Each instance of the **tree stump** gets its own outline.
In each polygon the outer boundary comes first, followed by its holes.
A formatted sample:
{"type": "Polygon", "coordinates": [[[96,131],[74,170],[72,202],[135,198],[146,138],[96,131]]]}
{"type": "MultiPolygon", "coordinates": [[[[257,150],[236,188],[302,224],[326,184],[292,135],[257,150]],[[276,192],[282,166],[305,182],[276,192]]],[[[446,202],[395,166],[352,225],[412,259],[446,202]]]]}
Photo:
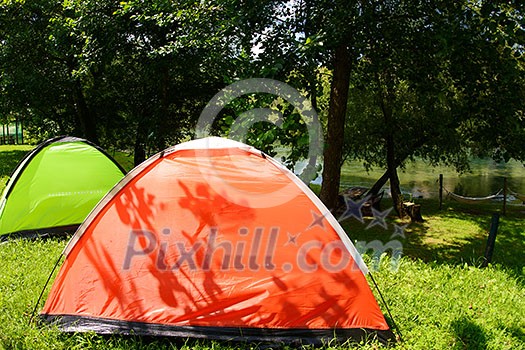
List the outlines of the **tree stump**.
{"type": "MultiPolygon", "coordinates": [[[[346,202],[345,197],[357,202],[364,199],[364,195],[368,193],[368,188],[362,187],[353,187],[345,190],[339,193],[338,200],[338,205],[336,213],[340,214],[344,212],[346,208],[346,202]]],[[[381,210],[381,201],[385,192],[381,191],[378,195],[369,195],[367,200],[362,204],[361,209],[363,216],[373,216],[372,208],[379,211],[381,210]]]]}
{"type": "Polygon", "coordinates": [[[424,222],[424,220],[421,214],[421,205],[410,202],[404,202],[403,205],[404,212],[410,217],[412,222],[424,222]]]}

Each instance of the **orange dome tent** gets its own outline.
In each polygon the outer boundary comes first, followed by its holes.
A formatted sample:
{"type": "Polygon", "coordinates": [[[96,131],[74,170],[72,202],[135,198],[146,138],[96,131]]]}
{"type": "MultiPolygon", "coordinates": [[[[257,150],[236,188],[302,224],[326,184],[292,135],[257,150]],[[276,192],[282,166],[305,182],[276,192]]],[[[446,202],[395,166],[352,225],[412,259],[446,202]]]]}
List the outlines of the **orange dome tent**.
{"type": "Polygon", "coordinates": [[[365,278],[367,267],[343,230],[327,208],[295,175],[270,157],[247,145],[222,138],[205,138],[184,143],[170,148],[151,158],[133,170],[102,199],[73,237],[63,252],[65,258],[40,316],[67,332],[94,331],[101,334],[112,333],[198,337],[230,340],[317,343],[336,337],[340,340],[357,339],[374,333],[382,342],[394,338],[365,278]]]}

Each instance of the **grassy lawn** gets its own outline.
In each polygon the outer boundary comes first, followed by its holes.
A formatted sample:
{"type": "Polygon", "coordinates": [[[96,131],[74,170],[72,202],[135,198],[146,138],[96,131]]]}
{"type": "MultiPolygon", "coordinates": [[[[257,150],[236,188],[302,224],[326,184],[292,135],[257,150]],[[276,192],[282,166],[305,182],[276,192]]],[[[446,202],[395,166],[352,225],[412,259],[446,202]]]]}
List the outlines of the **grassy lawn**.
{"type": "MultiPolygon", "coordinates": [[[[438,210],[436,201],[420,200],[425,223],[410,223],[396,219],[392,214],[386,219],[387,228],[376,225],[368,229],[373,218],[365,218],[363,223],[351,218],[343,222],[343,226],[353,241],[357,243],[378,240],[384,243],[395,240],[401,243],[403,252],[401,260],[392,259],[388,253],[383,255],[373,275],[388,303],[395,321],[402,333],[404,342],[396,345],[394,349],[525,349],[525,247],[525,206],[512,206],[501,219],[492,264],[485,268],[480,268],[484,251],[492,213],[500,211],[500,205],[478,205],[474,207],[447,201],[443,210],[438,210]]],[[[196,341],[113,336],[105,337],[89,334],[66,335],[51,328],[43,328],[30,321],[30,316],[43,286],[66,241],[62,240],[16,241],[0,245],[0,349],[211,349],[256,348],[258,344],[232,344],[208,341],[196,341]]],[[[2,181],[28,149],[0,147],[0,192],[3,186],[2,181]]],[[[378,344],[365,344],[325,345],[325,349],[378,349],[378,344]]],[[[371,267],[375,264],[370,254],[364,256],[371,267]]],[[[385,199],[382,210],[388,209],[390,204],[385,199]]],[[[122,159],[129,160],[128,156],[121,154],[122,159]]]]}
{"type": "MultiPolygon", "coordinates": [[[[500,218],[496,244],[492,262],[520,272],[525,265],[525,205],[516,205],[507,207],[507,215],[501,215],[501,206],[497,204],[490,204],[469,206],[451,201],[445,201],[443,209],[439,211],[437,201],[431,200],[418,200],[422,207],[422,211],[425,222],[421,223],[411,223],[394,218],[392,212],[387,221],[390,227],[386,230],[378,225],[367,229],[374,218],[365,218],[363,225],[353,218],[344,222],[343,226],[351,238],[356,241],[368,241],[372,238],[388,242],[393,233],[394,224],[399,226],[408,225],[404,231],[406,238],[395,237],[403,243],[403,255],[426,262],[457,265],[466,263],[473,266],[478,266],[482,263],[493,213],[500,213],[500,218]]],[[[387,199],[382,204],[384,210],[391,206],[387,199]]]]}
{"type": "MultiPolygon", "coordinates": [[[[380,276],[379,285],[391,306],[394,317],[404,336],[407,349],[525,349],[525,268],[525,206],[512,206],[507,209],[507,215],[501,216],[492,263],[486,268],[481,268],[492,215],[502,209],[499,204],[468,206],[453,202],[446,202],[442,211],[438,210],[438,202],[430,200],[420,200],[425,223],[411,223],[391,217],[387,219],[388,229],[378,226],[367,228],[374,220],[366,217],[363,224],[352,218],[344,222],[343,227],[356,244],[377,239],[386,244],[394,238],[402,243],[403,255],[396,272],[388,271],[388,258],[381,262],[379,271],[374,273],[380,276]],[[394,235],[394,225],[405,226],[404,236],[394,235]]],[[[385,202],[383,210],[389,207],[385,202]]]]}
{"type": "Polygon", "coordinates": [[[109,153],[126,171],[130,171],[134,166],[134,161],[133,156],[129,154],[124,152],[117,151],[115,152],[111,152],[109,153]]]}

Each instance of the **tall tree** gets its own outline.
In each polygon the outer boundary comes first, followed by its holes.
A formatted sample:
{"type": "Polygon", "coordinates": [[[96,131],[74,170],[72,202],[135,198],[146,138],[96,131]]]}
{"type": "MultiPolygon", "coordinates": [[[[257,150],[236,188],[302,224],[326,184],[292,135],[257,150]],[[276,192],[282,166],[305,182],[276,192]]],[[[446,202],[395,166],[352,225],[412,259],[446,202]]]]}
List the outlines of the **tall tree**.
{"type": "Polygon", "coordinates": [[[0,102],[11,111],[17,110],[29,115],[27,126],[43,138],[58,133],[80,135],[106,146],[111,145],[126,149],[135,148],[138,163],[149,153],[189,137],[199,111],[210,97],[224,84],[225,76],[231,76],[230,68],[235,66],[229,56],[231,47],[226,37],[231,26],[222,9],[212,4],[195,1],[156,1],[152,2],[132,1],[116,3],[92,1],[68,1],[63,3],[46,0],[27,2],[3,2],[0,17],[3,23],[0,30],[1,40],[0,60],[2,95],[0,102]]]}
{"type": "Polygon", "coordinates": [[[342,42],[337,48],[334,55],[333,74],[331,86],[326,136],[325,143],[323,167],[323,180],[320,197],[326,206],[330,208],[336,208],[337,204],[337,197],[339,193],[341,168],[344,139],[344,131],[347,107],[349,85],[352,62],[352,56],[346,42],[342,42]]]}
{"type": "MultiPolygon", "coordinates": [[[[498,40],[498,33],[488,34],[492,19],[482,17],[478,8],[469,3],[441,1],[432,6],[422,1],[406,3],[399,1],[371,8],[378,20],[366,31],[370,33],[370,49],[363,54],[353,77],[347,139],[351,145],[348,150],[368,164],[385,167],[386,172],[371,189],[377,192],[388,179],[396,209],[401,216],[403,209],[397,169],[416,156],[425,159],[432,164],[449,164],[463,170],[467,165],[468,155],[474,152],[486,154],[491,150],[507,154],[522,142],[525,130],[522,119],[523,105],[518,96],[523,93],[522,69],[516,54],[515,41],[510,40],[514,35],[504,34],[505,40],[498,40]],[[505,50],[509,45],[515,49],[505,50]],[[513,138],[507,136],[510,130],[513,138]]],[[[511,11],[504,14],[512,33],[521,27],[511,11]]],[[[523,153],[513,152],[514,156],[523,157],[523,153]]]]}
{"type": "Polygon", "coordinates": [[[1,100],[3,113],[23,113],[28,121],[26,126],[30,128],[33,122],[54,133],[69,133],[80,126],[76,121],[75,107],[71,92],[74,86],[68,65],[73,58],[73,52],[57,46],[59,37],[71,41],[68,36],[62,36],[59,27],[55,24],[63,15],[63,8],[54,2],[45,0],[26,2],[2,2],[0,13],[0,72],[3,93],[1,100]]]}

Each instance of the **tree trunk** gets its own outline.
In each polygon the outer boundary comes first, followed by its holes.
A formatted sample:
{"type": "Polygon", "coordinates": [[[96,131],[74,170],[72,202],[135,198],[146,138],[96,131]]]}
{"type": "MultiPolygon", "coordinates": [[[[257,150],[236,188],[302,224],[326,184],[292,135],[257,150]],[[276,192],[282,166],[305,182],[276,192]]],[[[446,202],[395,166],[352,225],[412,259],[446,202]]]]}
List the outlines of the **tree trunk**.
{"type": "MultiPolygon", "coordinates": [[[[380,101],[381,108],[385,124],[385,135],[386,157],[388,178],[390,182],[391,195],[395,209],[399,217],[401,218],[405,215],[403,205],[403,200],[400,188],[400,183],[397,171],[399,164],[396,160],[396,146],[394,138],[395,126],[395,122],[393,119],[392,100],[392,96],[387,86],[381,94],[380,101]]],[[[378,81],[381,86],[381,80],[378,76],[378,81]]]]}
{"type": "MultiPolygon", "coordinates": [[[[314,125],[319,125],[319,122],[317,112],[317,81],[315,75],[316,74],[315,70],[309,72],[308,81],[308,85],[309,97],[311,104],[312,108],[315,112],[313,116],[314,119],[313,122],[314,125]]],[[[300,175],[300,179],[308,185],[317,177],[317,170],[318,154],[313,154],[308,160],[307,164],[300,175]]],[[[314,135],[320,140],[321,135],[314,135]]],[[[308,132],[313,132],[313,130],[309,130],[308,132]]],[[[321,132],[323,130],[318,130],[321,132]]]]}
{"type": "Polygon", "coordinates": [[[331,84],[331,88],[327,128],[324,153],[323,180],[320,194],[320,198],[327,207],[334,210],[338,204],[338,197],[340,182],[340,177],[341,163],[344,139],[344,130],[347,106],[350,77],[351,67],[351,57],[349,48],[343,43],[335,50],[333,78],[331,84]]]}
{"type": "MultiPolygon", "coordinates": [[[[386,183],[389,179],[389,173],[388,168],[385,172],[376,182],[371,188],[368,193],[368,194],[373,195],[377,195],[381,189],[386,183]]],[[[427,138],[419,138],[411,147],[411,149],[416,149],[420,147],[425,144],[427,138]]],[[[396,168],[400,166],[407,158],[409,156],[405,155],[404,155],[396,159],[395,166],[396,168]]]]}
{"type": "Polygon", "coordinates": [[[98,138],[97,134],[95,118],[93,114],[88,107],[82,89],[81,82],[77,79],[74,85],[73,100],[75,104],[76,111],[78,116],[84,137],[88,140],[98,145],[98,138]]]}
{"type": "Polygon", "coordinates": [[[17,113],[15,116],[15,144],[19,144],[18,138],[19,128],[19,118],[17,113]]]}
{"type": "Polygon", "coordinates": [[[154,152],[160,151],[166,148],[166,135],[168,131],[167,121],[169,117],[170,91],[170,77],[169,66],[165,62],[161,68],[161,78],[159,83],[160,87],[160,114],[156,115],[157,123],[157,130],[156,145],[154,152]]]}
{"type": "Polygon", "coordinates": [[[370,189],[367,194],[370,195],[374,195],[372,196],[378,195],[378,194],[381,189],[386,183],[389,179],[389,171],[387,170],[374,184],[370,189]]]}
{"type": "Polygon", "coordinates": [[[397,163],[394,163],[394,165],[390,165],[385,172],[376,182],[366,194],[369,195],[376,196],[384,185],[390,180],[390,184],[391,194],[393,201],[395,210],[400,217],[404,216],[403,198],[400,189],[400,183],[399,178],[397,172],[397,163]]]}
{"type": "Polygon", "coordinates": [[[146,128],[147,123],[145,118],[142,118],[138,124],[136,132],[134,148],[134,167],[140,164],[146,160],[146,152],[147,136],[148,132],[146,128]]]}
{"type": "Polygon", "coordinates": [[[391,195],[393,201],[394,207],[397,213],[400,218],[404,217],[403,198],[400,189],[400,183],[399,178],[397,172],[397,165],[395,161],[395,146],[393,136],[391,134],[387,136],[387,170],[390,183],[391,195]]]}

